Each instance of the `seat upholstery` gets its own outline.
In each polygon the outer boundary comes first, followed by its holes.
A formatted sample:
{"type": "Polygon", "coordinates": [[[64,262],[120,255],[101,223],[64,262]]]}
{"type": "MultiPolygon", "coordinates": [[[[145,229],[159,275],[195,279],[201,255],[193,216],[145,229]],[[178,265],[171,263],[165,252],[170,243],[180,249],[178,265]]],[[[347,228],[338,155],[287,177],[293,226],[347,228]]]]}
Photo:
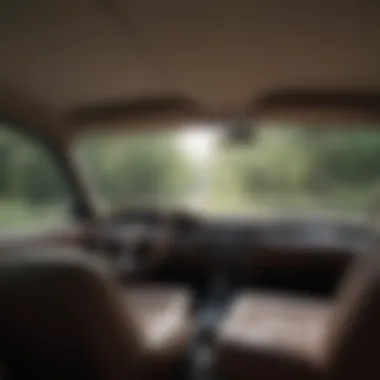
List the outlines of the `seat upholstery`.
{"type": "Polygon", "coordinates": [[[377,263],[364,261],[355,266],[346,278],[336,299],[330,304],[311,299],[295,298],[290,296],[247,293],[237,298],[230,312],[219,328],[217,348],[217,372],[222,379],[250,379],[254,377],[269,379],[285,378],[300,379],[335,379],[340,380],[368,378],[379,378],[380,368],[378,364],[378,356],[380,337],[380,267],[377,263]]]}
{"type": "MultiPolygon", "coordinates": [[[[105,267],[85,259],[79,254],[60,250],[60,253],[50,252],[31,254],[14,253],[0,259],[0,348],[2,354],[11,365],[16,377],[27,376],[28,379],[68,379],[85,378],[114,380],[123,379],[144,379],[153,373],[145,369],[154,369],[155,374],[154,378],[164,378],[169,373],[162,373],[183,351],[188,335],[181,330],[185,323],[177,321],[185,316],[184,311],[172,314],[172,321],[177,329],[170,329],[170,340],[181,342],[176,345],[167,343],[167,336],[161,336],[160,344],[155,347],[147,337],[146,324],[141,323],[141,316],[129,302],[124,290],[112,278],[105,267]],[[163,347],[172,347],[164,351],[163,347]]],[[[183,299],[183,304],[176,304],[182,308],[187,303],[183,299]]]]}
{"type": "Polygon", "coordinates": [[[166,286],[157,286],[151,284],[147,285],[132,286],[128,287],[124,293],[125,299],[129,309],[135,318],[139,329],[142,333],[142,344],[145,360],[151,364],[148,366],[144,366],[142,370],[142,377],[157,379],[161,374],[164,378],[173,366],[173,363],[181,363],[181,359],[187,349],[188,343],[194,332],[194,327],[191,316],[191,292],[185,289],[166,286]]]}
{"type": "Polygon", "coordinates": [[[125,292],[125,298],[128,306],[135,318],[141,332],[143,332],[143,343],[147,350],[154,352],[166,352],[171,350],[175,353],[181,352],[183,348],[181,345],[188,342],[188,337],[192,335],[193,325],[191,322],[191,294],[188,290],[164,286],[145,285],[129,287],[125,292]]]}
{"type": "Polygon", "coordinates": [[[220,336],[223,340],[227,340],[233,344],[234,340],[242,344],[255,346],[259,350],[273,351],[279,353],[283,352],[289,355],[299,355],[319,361],[323,355],[321,351],[325,337],[326,325],[328,323],[331,312],[331,305],[327,303],[281,295],[260,293],[247,293],[240,296],[220,330],[220,336]]]}
{"type": "Polygon", "coordinates": [[[293,379],[304,378],[318,378],[324,355],[324,343],[327,331],[326,326],[331,315],[331,305],[323,302],[300,298],[293,298],[289,296],[279,294],[246,292],[235,301],[227,317],[220,326],[218,334],[218,350],[217,355],[218,371],[223,377],[244,379],[259,376],[267,378],[273,378],[289,372],[293,379]]]}
{"type": "Polygon", "coordinates": [[[339,294],[330,327],[326,358],[327,365],[332,377],[339,379],[368,379],[380,377],[379,354],[380,344],[380,257],[376,251],[363,258],[357,266],[353,268],[343,282],[339,294]]]}

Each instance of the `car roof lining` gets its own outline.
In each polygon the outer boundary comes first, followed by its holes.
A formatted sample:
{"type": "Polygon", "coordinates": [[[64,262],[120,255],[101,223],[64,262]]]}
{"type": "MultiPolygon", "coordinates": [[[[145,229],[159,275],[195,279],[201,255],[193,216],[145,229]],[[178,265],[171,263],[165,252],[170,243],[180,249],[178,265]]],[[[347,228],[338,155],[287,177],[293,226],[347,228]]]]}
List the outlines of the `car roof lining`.
{"type": "MultiPolygon", "coordinates": [[[[297,92],[299,107],[304,103],[299,96],[312,93],[329,95],[324,100],[333,101],[329,94],[369,94],[380,93],[380,44],[373,43],[380,34],[380,5],[375,2],[347,2],[343,5],[338,2],[292,0],[288,2],[277,0],[222,0],[216,3],[190,0],[93,0],[54,2],[47,0],[5,0],[0,3],[0,47],[2,54],[0,65],[0,115],[5,119],[16,120],[30,128],[62,139],[94,125],[93,120],[100,117],[103,127],[107,129],[107,120],[134,120],[141,117],[182,117],[190,119],[205,118],[217,119],[252,116],[262,112],[263,100],[275,94],[297,92]]],[[[126,122],[124,126],[127,130],[131,126],[126,122]]]]}

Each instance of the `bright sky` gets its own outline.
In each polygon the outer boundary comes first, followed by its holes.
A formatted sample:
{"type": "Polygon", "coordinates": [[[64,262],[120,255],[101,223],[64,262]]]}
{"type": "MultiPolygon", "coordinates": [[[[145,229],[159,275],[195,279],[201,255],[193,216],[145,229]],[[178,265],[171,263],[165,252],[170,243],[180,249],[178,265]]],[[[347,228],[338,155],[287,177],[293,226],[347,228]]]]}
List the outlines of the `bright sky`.
{"type": "Polygon", "coordinates": [[[196,127],[188,129],[181,133],[179,137],[180,142],[179,143],[181,147],[189,158],[191,160],[198,165],[205,162],[209,161],[213,154],[217,140],[217,133],[209,127],[196,126],[196,127]]]}

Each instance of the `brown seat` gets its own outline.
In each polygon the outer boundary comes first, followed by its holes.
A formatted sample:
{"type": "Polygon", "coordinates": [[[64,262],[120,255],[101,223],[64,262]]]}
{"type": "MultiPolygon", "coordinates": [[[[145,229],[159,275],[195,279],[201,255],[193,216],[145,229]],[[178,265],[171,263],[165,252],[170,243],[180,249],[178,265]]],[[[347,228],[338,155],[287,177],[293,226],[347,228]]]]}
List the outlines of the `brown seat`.
{"type": "Polygon", "coordinates": [[[217,360],[219,372],[226,378],[251,378],[260,374],[269,378],[274,378],[288,372],[293,378],[316,377],[323,357],[322,348],[328,322],[331,315],[331,308],[329,304],[305,299],[296,299],[285,295],[277,294],[248,292],[239,296],[233,305],[228,315],[219,328],[217,360]]]}
{"type": "MultiPolygon", "coordinates": [[[[175,302],[171,300],[169,288],[165,294],[165,304],[157,305],[148,302],[144,304],[135,291],[134,297],[119,286],[108,273],[106,268],[89,261],[76,253],[60,252],[54,254],[50,251],[45,254],[13,254],[0,259],[0,346],[2,354],[11,365],[16,377],[20,376],[30,379],[124,379],[166,378],[177,361],[184,353],[191,332],[188,310],[189,296],[175,296],[175,302]]],[[[156,302],[160,297],[156,293],[156,302]]]]}
{"type": "Polygon", "coordinates": [[[186,344],[192,332],[193,328],[191,321],[191,299],[189,291],[182,289],[165,286],[142,285],[130,287],[125,291],[125,298],[128,306],[135,318],[138,325],[143,333],[145,346],[153,352],[161,352],[171,350],[180,354],[183,350],[182,344],[186,344]]]}
{"type": "Polygon", "coordinates": [[[158,373],[167,374],[175,363],[179,362],[188,346],[189,340],[193,336],[194,327],[191,316],[191,292],[185,289],[160,285],[160,286],[150,284],[148,285],[131,286],[125,290],[124,295],[128,307],[135,319],[142,337],[142,347],[144,347],[145,356],[149,358],[150,366],[144,366],[143,370],[144,378],[158,378],[158,373]]]}
{"type": "Polygon", "coordinates": [[[218,375],[224,379],[280,378],[291,379],[343,379],[379,378],[378,354],[380,342],[380,267],[367,263],[358,264],[347,278],[336,300],[331,303],[305,298],[299,298],[283,295],[246,293],[237,298],[230,312],[219,328],[217,345],[216,362],[218,375]]]}

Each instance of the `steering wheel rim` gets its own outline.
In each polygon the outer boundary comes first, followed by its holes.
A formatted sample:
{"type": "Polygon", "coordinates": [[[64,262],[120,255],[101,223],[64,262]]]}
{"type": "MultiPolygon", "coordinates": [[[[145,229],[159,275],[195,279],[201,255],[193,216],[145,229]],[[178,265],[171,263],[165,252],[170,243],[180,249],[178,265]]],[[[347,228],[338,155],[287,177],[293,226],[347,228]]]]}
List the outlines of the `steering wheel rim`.
{"type": "Polygon", "coordinates": [[[166,259],[170,254],[170,243],[173,238],[173,231],[172,218],[169,216],[164,216],[160,220],[155,227],[142,225],[134,226],[128,226],[126,231],[123,232],[122,240],[123,249],[115,264],[115,270],[118,276],[135,275],[139,276],[144,274],[155,268],[158,264],[166,259]]]}

